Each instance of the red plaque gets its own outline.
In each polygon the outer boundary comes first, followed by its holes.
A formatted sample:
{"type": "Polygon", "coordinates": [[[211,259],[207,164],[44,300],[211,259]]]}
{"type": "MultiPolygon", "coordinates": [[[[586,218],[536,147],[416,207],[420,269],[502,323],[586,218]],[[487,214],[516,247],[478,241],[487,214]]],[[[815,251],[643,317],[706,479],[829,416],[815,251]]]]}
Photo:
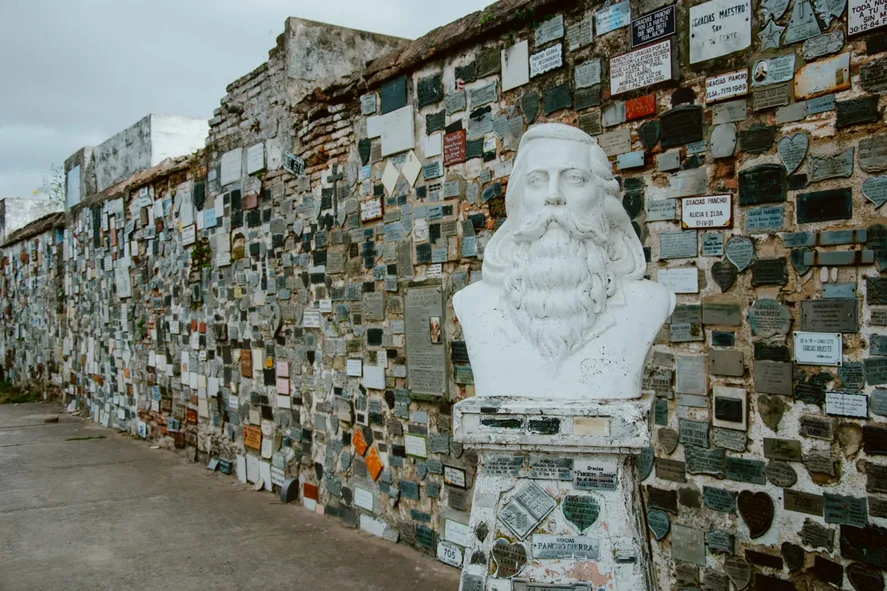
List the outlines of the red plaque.
{"type": "Polygon", "coordinates": [[[368,445],[363,435],[362,431],[360,427],[356,427],[352,435],[352,444],[359,455],[363,456],[367,452],[368,445]]]}
{"type": "Polygon", "coordinates": [[[377,479],[383,469],[383,464],[379,455],[374,446],[370,450],[366,460],[368,471],[373,480],[377,479]]]}
{"type": "Polygon", "coordinates": [[[461,163],[466,160],[466,130],[459,130],[445,135],[443,141],[444,166],[461,163]]]}
{"type": "Polygon", "coordinates": [[[629,121],[656,114],[656,107],[655,94],[651,94],[625,101],[625,106],[626,120],[629,121]]]}

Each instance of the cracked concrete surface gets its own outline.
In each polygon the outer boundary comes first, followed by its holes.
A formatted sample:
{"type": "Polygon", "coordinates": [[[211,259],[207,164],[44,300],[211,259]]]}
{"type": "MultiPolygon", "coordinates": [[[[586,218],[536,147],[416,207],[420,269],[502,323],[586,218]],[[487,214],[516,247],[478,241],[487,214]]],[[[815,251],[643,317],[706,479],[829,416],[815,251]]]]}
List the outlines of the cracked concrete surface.
{"type": "Polygon", "coordinates": [[[347,527],[334,518],[316,515],[296,504],[284,506],[274,494],[253,492],[232,477],[210,472],[169,451],[151,449],[148,443],[131,439],[82,419],[62,414],[58,423],[43,423],[46,418],[59,416],[60,407],[40,404],[0,405],[0,590],[135,590],[282,589],[451,591],[458,588],[458,571],[401,544],[393,544],[347,527]]]}

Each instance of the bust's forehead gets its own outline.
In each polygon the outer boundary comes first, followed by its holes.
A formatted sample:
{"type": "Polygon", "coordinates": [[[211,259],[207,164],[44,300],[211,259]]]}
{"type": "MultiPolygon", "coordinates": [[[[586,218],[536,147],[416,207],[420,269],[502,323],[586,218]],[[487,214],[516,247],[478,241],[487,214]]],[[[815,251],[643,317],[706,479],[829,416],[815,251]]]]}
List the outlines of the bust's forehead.
{"type": "Polygon", "coordinates": [[[584,170],[591,170],[591,145],[585,142],[555,138],[540,138],[526,146],[527,170],[565,169],[572,168],[584,170]]]}

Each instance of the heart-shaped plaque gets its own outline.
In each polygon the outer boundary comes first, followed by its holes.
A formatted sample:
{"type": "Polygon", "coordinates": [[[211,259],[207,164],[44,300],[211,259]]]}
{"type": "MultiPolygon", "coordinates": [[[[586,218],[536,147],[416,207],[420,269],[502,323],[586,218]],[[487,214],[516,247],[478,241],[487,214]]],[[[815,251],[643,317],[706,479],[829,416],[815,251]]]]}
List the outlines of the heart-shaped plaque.
{"type": "Polygon", "coordinates": [[[596,499],[590,495],[567,495],[562,502],[562,511],[564,516],[577,530],[580,534],[584,532],[595,523],[600,513],[600,506],[596,499]]]}
{"type": "Polygon", "coordinates": [[[662,540],[668,533],[670,529],[670,519],[667,513],[661,510],[655,509],[647,511],[647,520],[648,526],[657,541],[662,540]]]}
{"type": "Polygon", "coordinates": [[[802,276],[806,274],[810,269],[811,265],[805,263],[804,260],[805,254],[813,251],[807,247],[801,247],[799,248],[792,248],[790,255],[790,262],[798,274],[802,276]]]}
{"type": "Polygon", "coordinates": [[[847,567],[846,572],[849,580],[851,584],[856,591],[884,591],[884,582],[883,575],[877,570],[860,563],[854,563],[847,567]]]}
{"type": "Polygon", "coordinates": [[[735,265],[729,261],[717,261],[712,265],[711,272],[712,277],[721,289],[724,293],[732,286],[736,279],[738,271],[735,265]]]}
{"type": "Polygon", "coordinates": [[[733,236],[728,241],[725,247],[725,253],[728,260],[733,263],[740,272],[746,269],[751,262],[754,256],[754,244],[751,239],[743,236],[733,236]]]}
{"type": "Polygon", "coordinates": [[[677,431],[669,428],[658,429],[658,440],[664,451],[669,455],[673,453],[678,445],[679,435],[677,431]]]}
{"type": "Polygon", "coordinates": [[[786,408],[784,400],[779,395],[771,396],[760,394],[757,399],[757,403],[758,411],[764,424],[774,432],[778,432],[778,427],[786,408]]]}
{"type": "Polygon", "coordinates": [[[725,561],[725,572],[735,587],[737,591],[741,591],[747,587],[751,579],[752,570],[749,564],[744,560],[737,556],[730,556],[725,561]]]}
{"type": "Polygon", "coordinates": [[[876,209],[882,206],[887,200],[887,176],[867,178],[862,184],[862,192],[865,197],[874,204],[876,209]]]}
{"type": "Polygon", "coordinates": [[[519,543],[509,543],[505,538],[498,538],[493,545],[491,552],[497,566],[496,576],[502,578],[511,578],[518,574],[526,564],[527,560],[527,553],[525,547],[519,543]]]}
{"type": "Polygon", "coordinates": [[[652,447],[647,447],[642,450],[638,457],[637,464],[639,481],[642,481],[649,477],[654,463],[654,451],[652,447]]]}
{"type": "Polygon", "coordinates": [[[741,491],[738,497],[738,508],[739,512],[749,529],[749,534],[752,539],[760,537],[768,531],[772,523],[774,512],[773,503],[771,497],[763,492],[753,493],[749,491],[741,491]]]}
{"type": "Polygon", "coordinates": [[[805,133],[799,132],[789,136],[785,136],[779,140],[777,148],[780,157],[786,170],[789,175],[798,169],[807,153],[809,145],[809,136],[805,133]]]}
{"type": "Polygon", "coordinates": [[[371,153],[371,146],[372,144],[370,139],[362,139],[358,141],[358,152],[361,159],[361,163],[365,166],[369,161],[371,153]]]}
{"type": "Polygon", "coordinates": [[[801,546],[787,542],[784,542],[781,546],[781,552],[790,571],[795,571],[803,567],[805,559],[805,551],[801,546]]]}
{"type": "Polygon", "coordinates": [[[480,522],[475,528],[475,535],[478,541],[483,542],[486,538],[489,533],[489,526],[484,522],[480,522]]]}

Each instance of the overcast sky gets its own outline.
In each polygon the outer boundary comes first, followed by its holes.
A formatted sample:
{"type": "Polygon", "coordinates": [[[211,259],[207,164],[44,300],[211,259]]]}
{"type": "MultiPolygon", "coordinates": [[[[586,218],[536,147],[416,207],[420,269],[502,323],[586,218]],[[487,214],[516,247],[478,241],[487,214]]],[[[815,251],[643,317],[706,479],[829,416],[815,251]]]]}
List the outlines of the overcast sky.
{"type": "Polygon", "coordinates": [[[96,145],[151,112],[209,118],[224,94],[226,85],[261,64],[283,30],[285,17],[294,16],[413,39],[489,4],[489,0],[241,0],[0,0],[0,197],[30,197],[54,162],[60,164],[81,146],[96,145]]]}

